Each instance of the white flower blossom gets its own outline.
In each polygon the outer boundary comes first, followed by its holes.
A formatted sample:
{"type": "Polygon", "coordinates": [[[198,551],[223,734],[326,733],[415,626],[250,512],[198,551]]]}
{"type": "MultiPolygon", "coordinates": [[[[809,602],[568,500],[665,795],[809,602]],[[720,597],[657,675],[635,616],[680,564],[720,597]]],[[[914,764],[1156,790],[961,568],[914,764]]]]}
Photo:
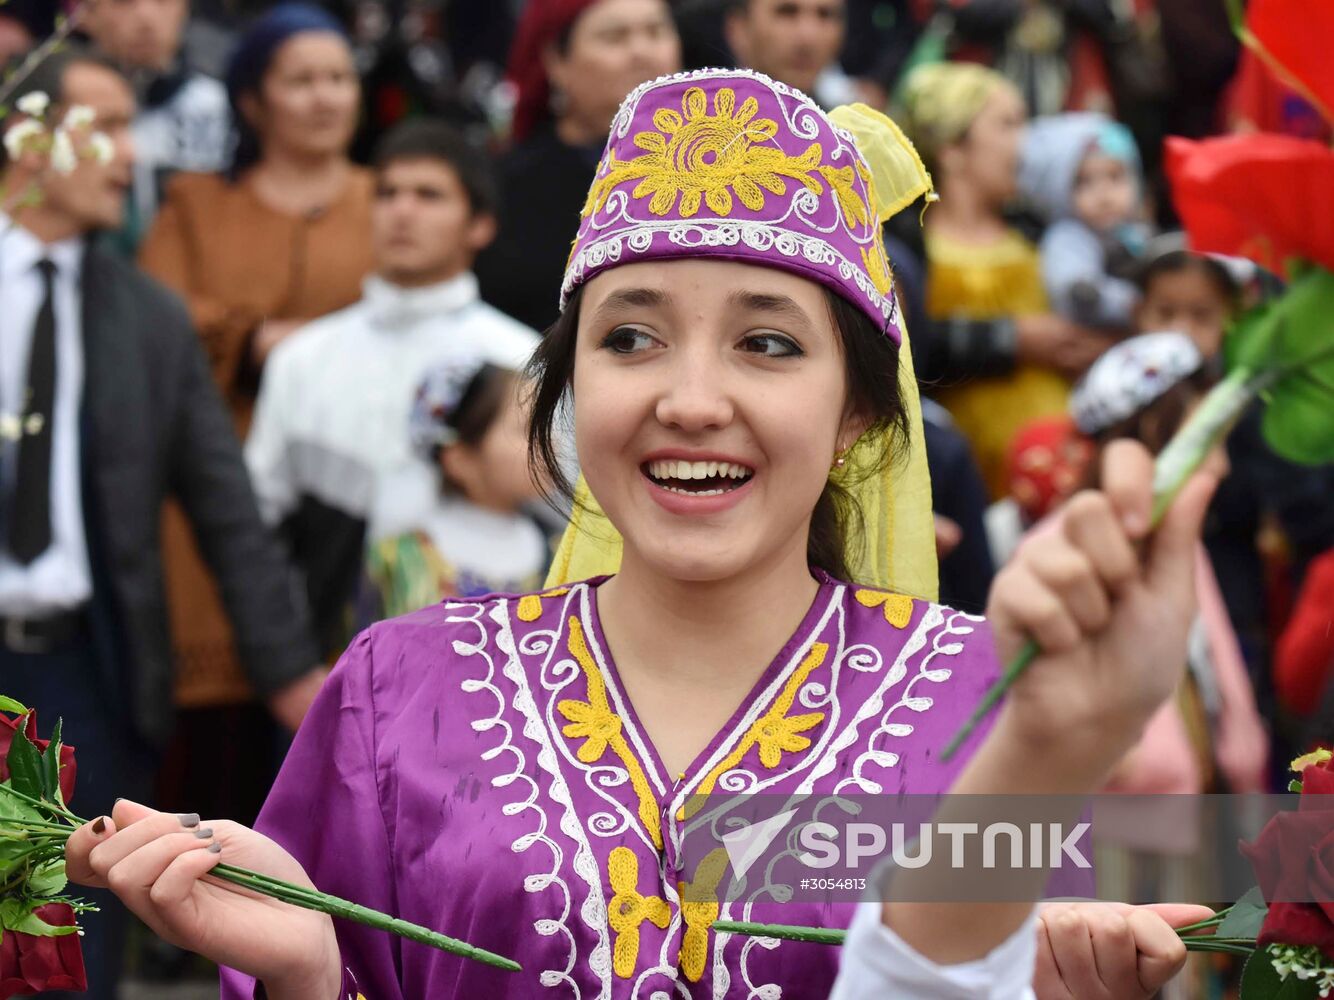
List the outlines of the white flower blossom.
{"type": "Polygon", "coordinates": [[[1325,1000],[1334,994],[1334,962],[1327,958],[1315,946],[1299,947],[1275,944],[1267,949],[1272,964],[1281,981],[1286,980],[1290,975],[1301,981],[1317,980],[1320,999],[1325,1000]]]}
{"type": "Polygon", "coordinates": [[[23,154],[31,139],[45,134],[44,126],[40,122],[30,118],[17,123],[5,132],[4,143],[6,154],[10,160],[16,160],[23,154]]]}
{"type": "Polygon", "coordinates": [[[50,156],[51,167],[59,174],[70,174],[78,167],[78,158],[68,131],[62,127],[56,129],[53,134],[50,156]]]}
{"type": "Polygon", "coordinates": [[[92,159],[100,165],[105,165],[111,162],[114,156],[114,145],[111,139],[104,132],[94,132],[89,136],[88,147],[92,159]]]}
{"type": "Polygon", "coordinates": [[[32,117],[39,118],[44,115],[50,103],[48,95],[40,91],[33,91],[21,97],[16,103],[17,109],[24,114],[32,117]]]}
{"type": "Polygon", "coordinates": [[[82,105],[74,105],[67,111],[61,126],[66,129],[76,129],[91,126],[95,120],[97,114],[93,108],[82,105]]]}

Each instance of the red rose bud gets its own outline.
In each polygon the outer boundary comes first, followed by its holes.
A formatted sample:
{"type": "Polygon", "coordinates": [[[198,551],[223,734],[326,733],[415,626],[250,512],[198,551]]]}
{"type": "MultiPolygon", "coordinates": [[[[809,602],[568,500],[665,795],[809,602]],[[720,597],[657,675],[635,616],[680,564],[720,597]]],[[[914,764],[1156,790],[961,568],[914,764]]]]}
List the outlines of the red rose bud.
{"type": "MultiPolygon", "coordinates": [[[[59,784],[65,804],[70,805],[74,792],[76,769],[73,747],[67,744],[62,744],[60,752],[59,784]]],[[[14,734],[19,728],[16,719],[0,713],[0,781],[8,780],[10,776],[7,761],[14,734]]],[[[50,741],[37,738],[36,712],[30,711],[27,716],[26,735],[41,753],[46,751],[50,741]]]]}
{"type": "Polygon", "coordinates": [[[1296,812],[1284,812],[1273,817],[1253,844],[1241,844],[1242,853],[1250,860],[1269,909],[1258,938],[1260,945],[1276,944],[1317,947],[1326,956],[1334,959],[1334,770],[1329,759],[1311,761],[1301,771],[1303,787],[1296,812]]]}
{"type": "MultiPolygon", "coordinates": [[[[0,1000],[5,1000],[16,995],[27,995],[54,990],[84,991],[88,987],[78,934],[51,937],[39,936],[4,930],[0,946],[0,1000]]],[[[69,905],[62,903],[51,903],[37,908],[33,913],[48,924],[59,926],[73,926],[76,922],[75,913],[69,905]]]]}

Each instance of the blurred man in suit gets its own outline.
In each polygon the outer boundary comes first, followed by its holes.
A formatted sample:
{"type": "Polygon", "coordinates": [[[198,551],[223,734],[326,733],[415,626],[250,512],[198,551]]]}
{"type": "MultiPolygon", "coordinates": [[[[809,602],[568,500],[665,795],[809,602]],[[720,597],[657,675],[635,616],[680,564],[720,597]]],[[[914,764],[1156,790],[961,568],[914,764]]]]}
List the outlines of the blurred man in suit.
{"type": "MultiPolygon", "coordinates": [[[[161,504],[168,493],[181,499],[222,588],[252,682],[281,719],[295,726],[323,680],[304,610],[279,547],[261,522],[236,439],[183,304],[131,265],[92,244],[91,235],[120,225],[133,164],[134,94],[118,70],[81,50],[67,49],[45,61],[14,93],[15,104],[34,90],[49,95],[48,128],[64,122],[68,146],[31,140],[6,163],[0,183],[11,199],[0,216],[0,431],[0,691],[38,710],[44,736],[59,716],[79,752],[75,809],[90,817],[109,811],[115,796],[147,798],[157,755],[172,726],[171,665],[158,531],[161,504]]],[[[92,998],[114,997],[120,954],[121,907],[111,903],[87,918],[84,942],[92,998]]],[[[10,130],[22,127],[18,114],[5,121],[10,130]]]]}

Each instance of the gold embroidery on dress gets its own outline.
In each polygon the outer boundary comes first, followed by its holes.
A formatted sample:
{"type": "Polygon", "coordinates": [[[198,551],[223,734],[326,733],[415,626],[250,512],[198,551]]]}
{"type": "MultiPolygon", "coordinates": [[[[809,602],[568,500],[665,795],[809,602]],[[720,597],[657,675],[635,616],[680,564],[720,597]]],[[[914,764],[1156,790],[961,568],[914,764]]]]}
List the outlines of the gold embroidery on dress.
{"type": "Polygon", "coordinates": [[[578,760],[588,764],[597,762],[610,746],[625,766],[638,799],[638,815],[659,850],[663,845],[657,803],[642,768],[623,735],[623,720],[609,707],[603,678],[587,647],[581,623],[577,617],[570,616],[567,647],[585,674],[588,702],[566,699],[557,703],[557,709],[570,723],[561,729],[566,738],[585,740],[577,752],[578,760]]]}
{"type": "Polygon", "coordinates": [[[562,596],[569,592],[570,587],[560,587],[537,594],[531,594],[525,595],[518,600],[517,615],[520,620],[526,622],[536,621],[540,618],[542,610],[542,599],[547,598],[562,596]]]}
{"type": "Polygon", "coordinates": [[[829,184],[849,225],[865,224],[870,217],[865,201],[854,187],[854,170],[850,167],[821,166],[822,145],[815,141],[799,156],[788,155],[782,149],[758,145],[774,139],[779,127],[773,119],[756,117],[759,103],[751,96],[737,109],[732,88],[720,88],[713,97],[714,113],[708,114],[708,97],[701,88],[691,87],[682,98],[682,114],[664,107],[654,114],[653,123],[658,130],[636,133],[633,143],[646,152],[629,160],[618,160],[611,150],[589,194],[581,215],[586,216],[602,208],[618,184],[638,179],[630,197],[639,198],[652,194],[648,211],[661,217],[670,213],[680,197],[679,213],[684,219],[697,215],[702,200],[716,216],[728,217],[734,209],[733,194],[752,212],[764,208],[764,190],[779,196],[787,194],[787,177],[799,183],[816,196],[825,193],[817,174],[829,184]]]}
{"type": "Polygon", "coordinates": [[[718,887],[729,862],[726,849],[720,847],[713,850],[700,861],[692,881],[683,881],[678,884],[681,911],[685,927],[679,962],[680,967],[689,981],[698,982],[702,977],[708,953],[710,929],[720,913],[718,887]]]}
{"type": "Polygon", "coordinates": [[[639,861],[633,851],[623,845],[611,850],[608,860],[608,877],[614,893],[608,908],[608,922],[615,935],[613,949],[613,969],[617,976],[629,979],[633,974],[637,964],[641,924],[647,919],[660,929],[665,929],[670,921],[671,912],[669,904],[658,896],[643,896],[638,890],[639,861]]]}
{"type": "Polygon", "coordinates": [[[686,808],[689,815],[700,807],[720,776],[740,763],[752,746],[758,746],[761,763],[768,769],[778,767],[783,751],[796,752],[810,747],[811,739],[800,734],[820,724],[824,718],[824,712],[807,713],[790,717],[786,714],[794,702],[797,692],[812,672],[824,663],[828,650],[827,643],[815,642],[768,711],[753,724],[734,750],[708,773],[692,797],[693,808],[686,808]]]}
{"type": "Polygon", "coordinates": [[[914,599],[906,595],[860,588],[854,595],[857,602],[868,608],[882,607],[885,620],[894,627],[901,629],[907,626],[912,616],[914,604],[914,599]]]}

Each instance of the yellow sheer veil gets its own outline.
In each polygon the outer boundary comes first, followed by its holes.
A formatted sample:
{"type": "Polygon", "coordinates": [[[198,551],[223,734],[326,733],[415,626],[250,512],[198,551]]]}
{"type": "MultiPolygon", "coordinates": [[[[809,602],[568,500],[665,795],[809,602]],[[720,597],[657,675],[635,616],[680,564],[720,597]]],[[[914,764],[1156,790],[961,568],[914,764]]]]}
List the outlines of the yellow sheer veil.
{"type": "MultiPolygon", "coordinates": [[[[871,430],[855,443],[843,468],[831,471],[831,476],[847,488],[862,512],[861,530],[847,530],[845,559],[854,582],[934,601],[938,595],[938,580],[930,481],[927,465],[920,403],[906,326],[900,314],[899,384],[907,417],[908,441],[895,462],[882,462],[882,456],[895,450],[886,430],[871,430]]],[[[828,117],[839,127],[850,133],[871,170],[877,211],[882,222],[924,194],[934,201],[931,180],[914,148],[890,118],[862,104],[835,108],[828,117]]],[[[618,571],[623,543],[580,476],[571,519],[558,548],[547,578],[548,588],[618,571]]]]}

